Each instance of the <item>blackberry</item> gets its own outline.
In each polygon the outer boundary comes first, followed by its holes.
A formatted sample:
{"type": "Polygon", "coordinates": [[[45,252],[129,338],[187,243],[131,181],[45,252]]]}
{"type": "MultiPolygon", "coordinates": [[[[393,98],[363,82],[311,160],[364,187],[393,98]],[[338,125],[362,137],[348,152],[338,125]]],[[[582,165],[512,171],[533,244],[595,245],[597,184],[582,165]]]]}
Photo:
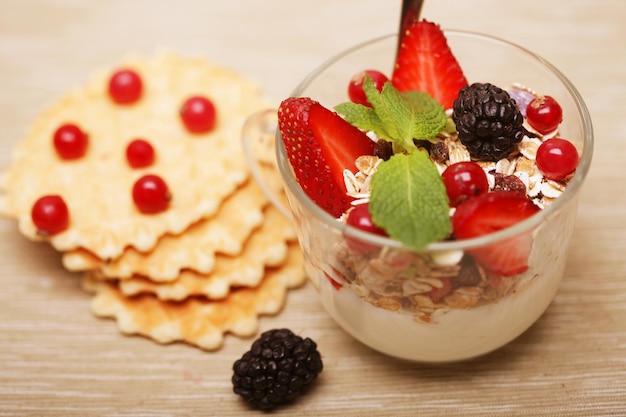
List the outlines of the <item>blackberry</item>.
{"type": "Polygon", "coordinates": [[[465,146],[474,160],[495,161],[507,157],[517,150],[519,144],[525,135],[531,134],[523,126],[524,119],[514,99],[512,99],[506,91],[490,83],[476,83],[462,88],[453,105],[453,113],[452,117],[457,129],[459,139],[465,146]]]}
{"type": "Polygon", "coordinates": [[[287,329],[275,329],[264,332],[253,344],[250,350],[234,363],[232,381],[235,393],[239,395],[253,407],[264,410],[270,410],[293,399],[302,393],[317,377],[324,367],[315,342],[309,338],[304,339],[287,329]]]}

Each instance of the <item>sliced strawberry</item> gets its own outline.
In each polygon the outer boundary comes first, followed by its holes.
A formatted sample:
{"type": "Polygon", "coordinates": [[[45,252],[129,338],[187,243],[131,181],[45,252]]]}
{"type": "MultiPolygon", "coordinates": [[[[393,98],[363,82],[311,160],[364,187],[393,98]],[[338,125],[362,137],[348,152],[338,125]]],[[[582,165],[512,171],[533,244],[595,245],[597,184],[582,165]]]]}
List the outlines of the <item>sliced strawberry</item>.
{"type": "Polygon", "coordinates": [[[392,83],[399,91],[420,91],[428,93],[439,101],[442,106],[447,109],[451,108],[461,88],[467,85],[468,83],[458,62],[449,48],[446,38],[439,25],[423,20],[414,23],[408,30],[403,37],[392,77],[392,83]]]}
{"type": "MultiPolygon", "coordinates": [[[[541,209],[519,192],[494,191],[471,198],[458,206],[452,218],[454,234],[457,239],[466,239],[480,236],[507,228],[537,213],[541,209]]],[[[528,268],[527,264],[532,245],[532,237],[528,234],[522,234],[505,240],[469,251],[478,263],[493,273],[510,276],[523,272],[528,268]]]]}
{"type": "Polygon", "coordinates": [[[345,121],[342,117],[309,98],[292,98],[283,101],[278,110],[278,125],[285,145],[287,156],[293,168],[298,182],[308,196],[318,205],[333,216],[338,217],[349,208],[351,199],[347,196],[343,176],[343,169],[353,170],[357,156],[374,154],[374,142],[363,132],[345,121]]]}

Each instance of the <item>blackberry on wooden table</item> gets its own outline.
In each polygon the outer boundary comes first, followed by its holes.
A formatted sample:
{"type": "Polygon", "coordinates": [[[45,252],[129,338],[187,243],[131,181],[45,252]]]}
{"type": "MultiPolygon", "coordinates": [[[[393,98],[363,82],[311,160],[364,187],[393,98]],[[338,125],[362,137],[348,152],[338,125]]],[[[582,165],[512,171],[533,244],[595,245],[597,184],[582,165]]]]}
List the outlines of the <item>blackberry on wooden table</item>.
{"type": "Polygon", "coordinates": [[[309,338],[303,338],[286,329],[275,329],[264,332],[253,344],[250,350],[234,363],[232,380],[234,391],[253,407],[264,410],[270,410],[293,399],[305,391],[317,377],[324,367],[315,342],[309,338]]]}

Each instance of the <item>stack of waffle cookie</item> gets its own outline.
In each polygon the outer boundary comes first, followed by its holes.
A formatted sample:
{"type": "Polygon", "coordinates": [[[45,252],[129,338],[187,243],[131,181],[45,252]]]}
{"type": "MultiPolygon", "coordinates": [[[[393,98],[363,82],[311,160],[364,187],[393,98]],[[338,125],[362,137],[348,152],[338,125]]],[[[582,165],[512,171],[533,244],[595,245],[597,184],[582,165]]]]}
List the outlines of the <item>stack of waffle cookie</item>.
{"type": "MultiPolygon", "coordinates": [[[[142,96],[134,103],[121,105],[112,100],[107,88],[113,69],[103,70],[66,95],[38,117],[25,137],[16,144],[11,166],[0,176],[0,213],[17,220],[20,232],[29,239],[47,242],[61,252],[64,266],[71,271],[84,271],[83,287],[93,294],[92,311],[96,316],[116,319],[120,330],[127,334],[140,334],[161,343],[183,341],[207,350],[219,349],[227,332],[244,337],[257,333],[259,315],[279,313],[288,290],[304,283],[302,259],[291,223],[274,208],[250,174],[241,146],[241,130],[246,117],[268,106],[257,87],[236,73],[201,59],[188,59],[169,53],[156,56],[129,58],[119,66],[140,74],[143,85],[142,96]],[[172,196],[167,209],[153,214],[142,213],[133,203],[131,189],[136,179],[149,173],[163,177],[172,196]],[[42,234],[33,221],[30,210],[41,195],[60,195],[66,203],[70,214],[69,226],[60,233],[42,234]],[[216,126],[206,133],[191,133],[180,118],[181,103],[189,96],[209,96],[216,108],[216,126]],[[88,148],[83,157],[64,161],[53,149],[52,133],[63,123],[78,123],[88,136],[88,148]],[[153,163],[143,168],[131,168],[125,156],[126,145],[134,138],[144,138],[152,144],[156,157],[153,163]]],[[[281,194],[281,181],[271,160],[259,160],[260,167],[277,195],[281,194]]]]}

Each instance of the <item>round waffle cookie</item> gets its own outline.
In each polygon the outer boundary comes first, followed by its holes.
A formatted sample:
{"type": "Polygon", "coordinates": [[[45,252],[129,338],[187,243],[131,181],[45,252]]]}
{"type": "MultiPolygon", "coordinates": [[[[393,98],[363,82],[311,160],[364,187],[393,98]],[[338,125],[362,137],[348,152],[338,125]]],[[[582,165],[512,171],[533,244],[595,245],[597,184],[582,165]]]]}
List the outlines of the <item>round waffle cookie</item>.
{"type": "Polygon", "coordinates": [[[57,250],[66,251],[81,248],[103,260],[116,259],[128,246],[144,252],[152,249],[163,234],[179,234],[194,223],[215,214],[225,199],[247,180],[249,174],[240,144],[241,129],[247,116],[267,106],[256,86],[234,72],[201,59],[187,59],[171,54],[162,54],[149,59],[139,58],[129,59],[118,67],[97,73],[83,85],[68,93],[38,117],[25,137],[16,146],[11,165],[0,179],[0,213],[18,219],[20,232],[32,240],[48,240],[57,250]],[[60,233],[43,235],[31,218],[32,206],[42,195],[61,195],[69,210],[69,226],[60,233]],[[157,175],[166,182],[171,198],[166,209],[156,213],[146,214],[139,210],[133,199],[132,192],[134,183],[145,174],[157,175]],[[192,96],[206,97],[214,103],[216,111],[215,127],[204,133],[191,133],[181,119],[181,109],[185,101],[192,96]],[[76,124],[88,137],[87,151],[83,156],[70,160],[61,158],[53,145],[53,134],[61,125],[76,124]],[[112,74],[119,68],[131,69],[141,78],[143,89],[138,101],[120,104],[111,98],[108,87],[112,74]],[[156,156],[153,163],[144,168],[132,168],[126,157],[126,147],[133,139],[143,138],[153,146],[156,156]]]}

